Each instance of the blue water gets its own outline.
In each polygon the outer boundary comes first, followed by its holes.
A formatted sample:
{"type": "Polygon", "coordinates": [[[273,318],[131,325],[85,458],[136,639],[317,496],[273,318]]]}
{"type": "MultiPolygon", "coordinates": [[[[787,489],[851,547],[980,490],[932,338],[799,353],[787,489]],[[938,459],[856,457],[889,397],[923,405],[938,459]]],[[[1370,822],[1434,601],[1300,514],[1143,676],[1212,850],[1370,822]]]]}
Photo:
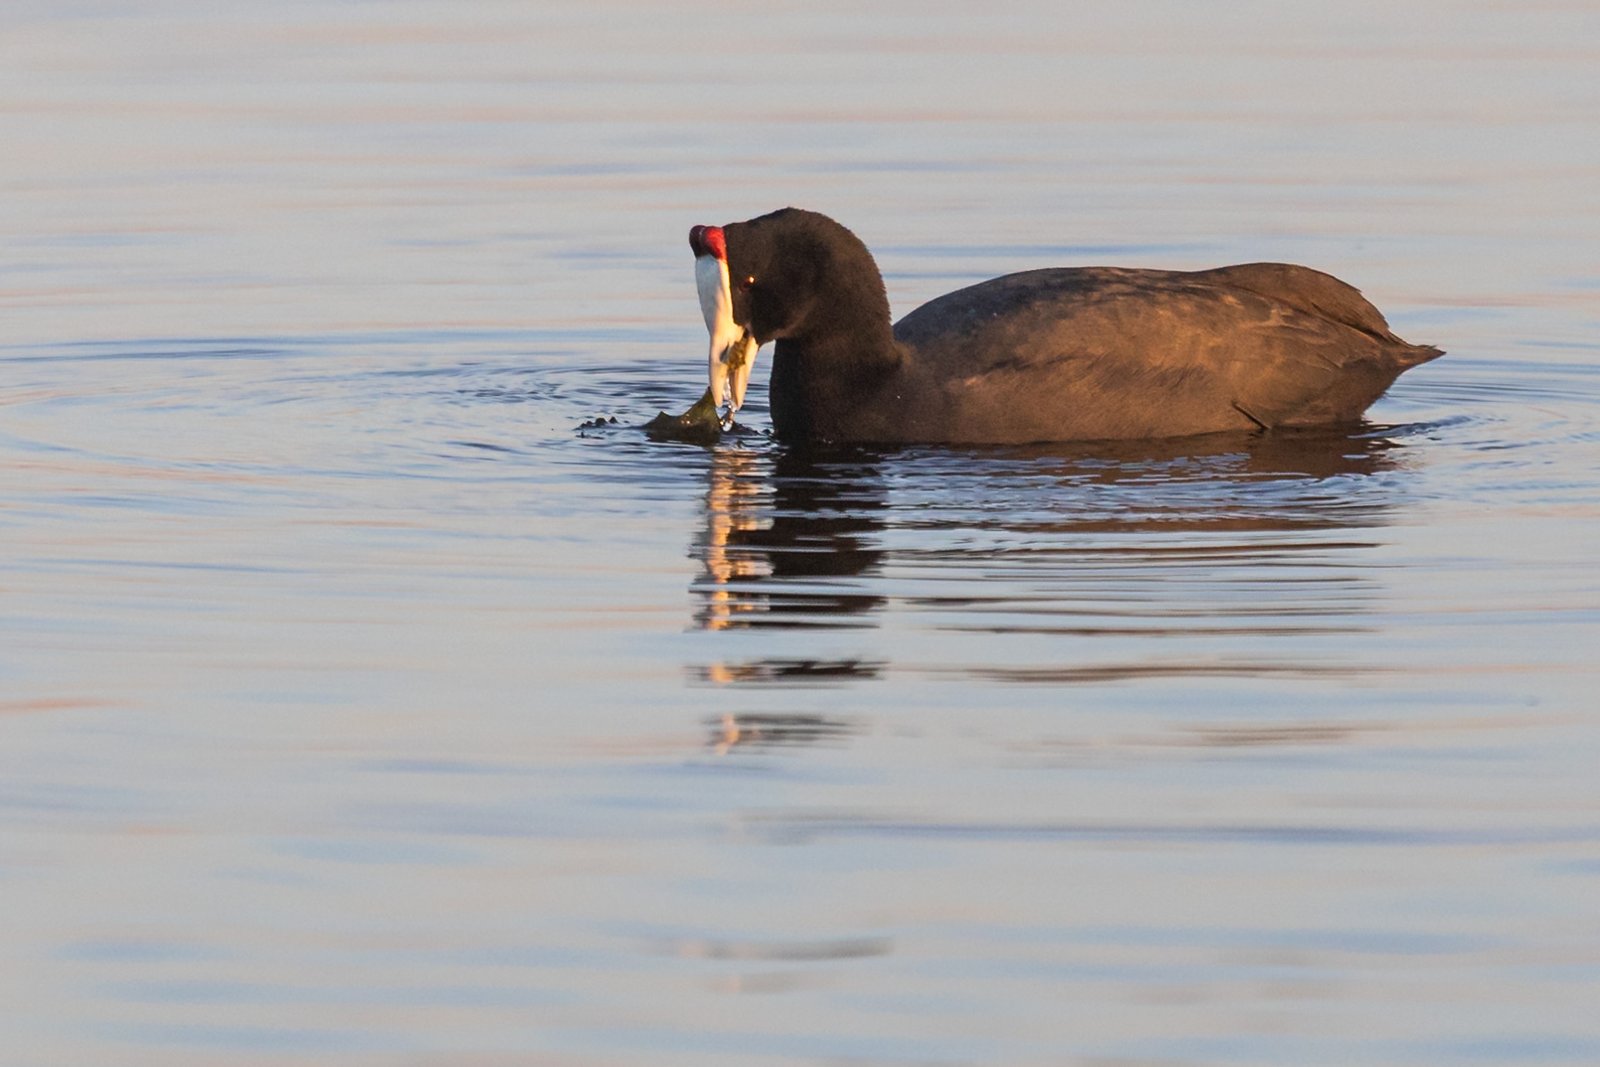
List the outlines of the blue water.
{"type": "Polygon", "coordinates": [[[0,1046],[5,1064],[1586,1064],[1600,1061],[1600,668],[1600,79],[1600,14],[1582,5],[1137,3],[1090,10],[1027,2],[997,9],[468,4],[227,3],[13,4],[0,18],[5,196],[0,238],[0,1046]],[[1191,268],[1260,258],[1308,262],[1360,285],[1404,336],[1450,353],[1403,378],[1357,431],[1127,445],[790,453],[766,437],[763,353],[740,435],[712,447],[651,442],[636,427],[703,390],[704,338],[685,233],[791,203],[835,214],[877,251],[897,315],[959,284],[1019,268],[1084,262],[1191,268]]]}

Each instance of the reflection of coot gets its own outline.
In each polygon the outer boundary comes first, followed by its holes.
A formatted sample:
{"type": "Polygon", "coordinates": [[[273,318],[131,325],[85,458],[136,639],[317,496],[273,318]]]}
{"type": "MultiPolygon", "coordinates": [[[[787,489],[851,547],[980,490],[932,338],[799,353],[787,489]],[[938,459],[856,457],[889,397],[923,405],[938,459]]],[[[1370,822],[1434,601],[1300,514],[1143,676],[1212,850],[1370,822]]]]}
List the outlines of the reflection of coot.
{"type": "Polygon", "coordinates": [[[707,628],[766,626],[813,626],[846,627],[865,625],[861,617],[883,606],[883,596],[861,592],[859,584],[848,580],[870,577],[879,569],[883,554],[879,540],[887,499],[875,454],[852,452],[819,456],[787,449],[765,454],[728,450],[714,453],[710,475],[704,555],[707,573],[694,587],[706,600],[696,619],[707,628]]]}
{"type": "MultiPolygon", "coordinates": [[[[1017,532],[1101,533],[1158,527],[1165,532],[1271,532],[1378,524],[1393,501],[1393,487],[1377,476],[1395,467],[1396,442],[1373,433],[1309,428],[1261,434],[1227,433],[1174,441],[1100,443],[1092,446],[1038,445],[1004,451],[1008,463],[981,466],[973,479],[989,495],[1011,492],[1019,507],[1001,510],[993,525],[1017,532]],[[1049,493],[1030,486],[1027,498],[1014,496],[1030,475],[1049,480],[1049,493]]],[[[939,482],[968,480],[953,472],[939,475],[939,482]]]]}
{"type": "Polygon", "coordinates": [[[707,722],[711,732],[710,747],[721,754],[737,749],[758,749],[825,744],[842,740],[856,729],[849,721],[835,717],[809,714],[745,712],[725,715],[707,722]]]}
{"type": "MultiPolygon", "coordinates": [[[[1208,597],[1224,590],[1262,613],[1316,611],[1316,590],[1285,583],[1279,568],[1266,575],[1258,565],[1289,552],[1307,564],[1352,547],[1316,531],[1381,526],[1396,496],[1397,443],[1368,428],[1360,432],[1317,430],[1221,434],[1182,440],[908,451],[722,449],[713,453],[701,554],[706,570],[692,587],[700,602],[695,619],[702,628],[856,628],[876,625],[889,593],[882,578],[888,529],[897,530],[895,560],[920,590],[907,603],[928,605],[927,583],[936,583],[954,607],[1011,602],[1028,591],[1015,584],[1026,576],[1049,585],[1030,608],[1031,626],[1048,625],[1049,603],[1064,582],[1089,603],[1137,580],[1141,602],[1166,580],[1163,609],[1181,617],[1225,610],[1208,597]],[[1212,590],[1190,605],[1185,588],[1212,590]],[[1117,562],[1114,579],[1095,560],[1117,562]]],[[[706,681],[816,685],[876,674],[884,664],[845,659],[791,657],[707,667],[706,681]]],[[[1073,628],[1105,625],[1074,610],[1073,628]]]]}
{"type": "Polygon", "coordinates": [[[1061,467],[1097,471],[1103,481],[1126,481],[1162,467],[1176,473],[1186,469],[1211,469],[1224,476],[1250,475],[1275,480],[1374,474],[1392,465],[1389,455],[1397,443],[1374,428],[1365,426],[1352,430],[1348,428],[1313,428],[1280,430],[1267,433],[1222,433],[1177,439],[1079,443],[1046,443],[951,454],[980,458],[986,456],[1012,461],[1025,460],[1056,463],[1061,467]]]}

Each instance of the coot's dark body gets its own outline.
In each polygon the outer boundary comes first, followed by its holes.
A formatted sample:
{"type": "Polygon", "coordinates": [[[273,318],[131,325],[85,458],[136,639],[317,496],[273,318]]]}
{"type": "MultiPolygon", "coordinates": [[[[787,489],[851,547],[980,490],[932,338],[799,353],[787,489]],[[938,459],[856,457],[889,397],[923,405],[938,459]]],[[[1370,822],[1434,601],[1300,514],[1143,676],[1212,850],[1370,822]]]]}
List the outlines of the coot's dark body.
{"type": "Polygon", "coordinates": [[[775,340],[770,396],[773,427],[782,438],[855,442],[1009,443],[1161,437],[1354,421],[1404,370],[1442,354],[1435,348],[1408,344],[1391,333],[1382,315],[1353,288],[1322,272],[1285,264],[1250,264],[1191,272],[1102,268],[1056,268],[1012,274],[950,293],[921,306],[892,327],[881,275],[864,245],[844,227],[817,213],[788,209],[724,227],[734,320],[761,341],[775,340]]]}

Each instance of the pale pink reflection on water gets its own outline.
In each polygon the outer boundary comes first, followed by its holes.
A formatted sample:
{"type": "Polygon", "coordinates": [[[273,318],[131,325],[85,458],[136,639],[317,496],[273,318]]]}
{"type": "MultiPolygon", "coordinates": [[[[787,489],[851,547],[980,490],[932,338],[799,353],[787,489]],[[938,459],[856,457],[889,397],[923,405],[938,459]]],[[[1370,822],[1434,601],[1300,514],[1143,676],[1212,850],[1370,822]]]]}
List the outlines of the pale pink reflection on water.
{"type": "Polygon", "coordinates": [[[0,17],[6,208],[0,222],[0,901],[0,1043],[8,1063],[1592,1063],[1600,1059],[1600,726],[1595,711],[1600,502],[1598,21],[1582,5],[1140,5],[975,8],[419,4],[15,5],[0,17]],[[651,442],[635,427],[698,396],[704,348],[684,232],[790,203],[834,213],[877,250],[897,313],[964,282],[1028,266],[1096,262],[1186,267],[1265,258],[1309,262],[1360,284],[1403,333],[1451,352],[1403,381],[1358,432],[1101,447],[792,454],[769,441],[759,372],[741,436],[709,448],[651,442]]]}

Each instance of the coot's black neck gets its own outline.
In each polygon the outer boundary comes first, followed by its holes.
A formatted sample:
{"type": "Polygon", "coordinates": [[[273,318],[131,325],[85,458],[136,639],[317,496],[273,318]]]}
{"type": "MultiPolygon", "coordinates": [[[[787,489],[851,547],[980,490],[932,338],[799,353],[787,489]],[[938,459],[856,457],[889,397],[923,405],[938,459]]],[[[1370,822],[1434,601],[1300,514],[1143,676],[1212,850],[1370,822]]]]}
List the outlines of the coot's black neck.
{"type": "Polygon", "coordinates": [[[901,370],[907,355],[894,339],[881,281],[874,279],[877,300],[870,294],[836,294],[837,300],[821,299],[803,328],[775,343],[770,388],[771,414],[775,430],[783,437],[822,440],[844,440],[859,436],[848,429],[870,414],[885,383],[901,370]]]}

